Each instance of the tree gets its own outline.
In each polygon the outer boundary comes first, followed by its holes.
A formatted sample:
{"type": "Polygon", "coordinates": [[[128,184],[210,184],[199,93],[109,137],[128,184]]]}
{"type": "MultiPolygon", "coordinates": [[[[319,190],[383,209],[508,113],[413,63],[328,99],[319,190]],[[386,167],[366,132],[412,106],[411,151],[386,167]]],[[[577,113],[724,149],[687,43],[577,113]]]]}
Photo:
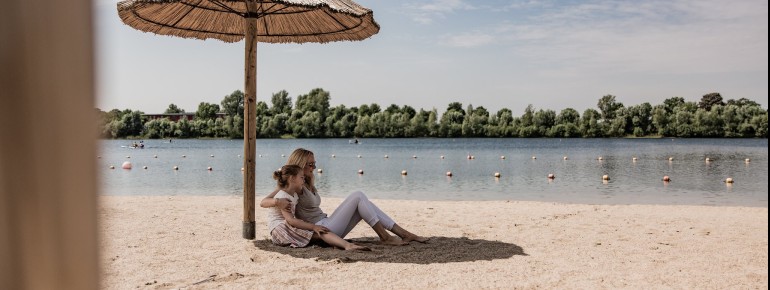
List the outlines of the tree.
{"type": "Polygon", "coordinates": [[[534,112],[534,108],[530,103],[525,109],[524,113],[521,117],[521,122],[520,126],[525,127],[527,127],[533,125],[534,112]]]}
{"type": "Polygon", "coordinates": [[[602,137],[601,131],[598,124],[598,120],[601,116],[599,112],[593,109],[588,108],[584,111],[581,118],[580,123],[580,131],[582,136],[588,138],[602,137]]]}
{"type": "Polygon", "coordinates": [[[750,106],[755,106],[760,107],[760,106],[757,102],[744,98],[739,98],[741,99],[735,100],[731,99],[727,101],[727,105],[734,105],[739,107],[750,106]]]}
{"type": "Polygon", "coordinates": [[[568,109],[564,109],[557,115],[555,123],[558,124],[578,124],[580,117],[579,113],[574,109],[570,108],[566,108],[568,109]]]}
{"type": "Polygon", "coordinates": [[[463,137],[482,137],[486,135],[485,127],[487,122],[489,118],[486,110],[481,111],[473,110],[469,110],[475,113],[465,117],[461,129],[463,137]]]}
{"type": "Polygon", "coordinates": [[[439,130],[439,137],[462,137],[462,124],[465,117],[461,111],[453,110],[449,110],[443,113],[440,123],[439,130]]]}
{"type": "Polygon", "coordinates": [[[459,102],[453,102],[449,104],[447,108],[447,111],[457,111],[461,113],[463,116],[467,113],[462,109],[462,104],[459,102]]]}
{"type": "Polygon", "coordinates": [[[674,136],[675,132],[670,125],[670,121],[669,114],[667,111],[667,106],[664,104],[658,105],[653,109],[652,116],[652,124],[658,134],[662,136],[674,136]]]}
{"type": "Polygon", "coordinates": [[[627,117],[626,132],[633,132],[634,136],[640,137],[645,135],[651,130],[652,116],[652,105],[646,102],[639,105],[629,107],[627,111],[627,117]]]}
{"type": "Polygon", "coordinates": [[[721,93],[713,92],[715,93],[710,93],[702,96],[701,100],[698,104],[698,108],[705,109],[703,110],[710,111],[713,105],[718,105],[722,106],[726,104],[721,100],[723,100],[721,95],[719,94],[721,93]]]}
{"type": "Polygon", "coordinates": [[[664,99],[663,109],[664,107],[666,113],[668,114],[672,114],[675,110],[679,106],[684,104],[685,102],[684,98],[680,97],[672,97],[665,100],[664,99]]]}
{"type": "Polygon", "coordinates": [[[122,116],[121,121],[122,124],[121,129],[116,137],[141,136],[144,130],[144,122],[141,116],[143,113],[140,111],[133,111],[122,116]]]}
{"type": "Polygon", "coordinates": [[[605,95],[599,100],[597,105],[601,113],[602,121],[607,123],[612,121],[616,115],[616,111],[624,107],[622,103],[616,101],[616,97],[612,95],[605,95]]]}
{"type": "Polygon", "coordinates": [[[292,110],[292,100],[287,91],[283,90],[273,94],[271,100],[272,105],[271,112],[272,116],[283,113],[290,114],[292,110]]]}
{"type": "Polygon", "coordinates": [[[496,113],[497,123],[496,135],[500,137],[511,137],[513,133],[513,125],[514,119],[513,114],[511,110],[506,108],[503,108],[496,113]]]}
{"type": "MultiPolygon", "coordinates": [[[[403,105],[401,109],[401,113],[405,114],[409,119],[414,118],[417,113],[415,109],[412,107],[407,105],[403,105]]],[[[422,109],[421,110],[422,112],[422,109]]]]}
{"type": "Polygon", "coordinates": [[[683,137],[685,138],[690,137],[694,137],[695,133],[695,129],[693,125],[694,114],[692,113],[683,106],[679,106],[675,112],[674,119],[674,125],[676,129],[676,135],[679,137],[683,137]]]}
{"type": "Polygon", "coordinates": [[[225,96],[221,102],[221,107],[223,112],[228,116],[234,116],[239,115],[242,119],[244,115],[244,93],[239,90],[237,90],[232,93],[225,96]]]}
{"type": "Polygon", "coordinates": [[[556,115],[555,111],[551,110],[543,110],[541,109],[533,115],[533,125],[537,131],[539,136],[547,136],[548,132],[553,127],[555,123],[556,115]]]}
{"type": "Polygon", "coordinates": [[[329,110],[330,106],[330,93],[320,88],[312,89],[308,94],[299,96],[297,98],[296,105],[296,109],[304,112],[318,112],[321,120],[325,120],[329,110]]]}
{"type": "Polygon", "coordinates": [[[185,113],[185,110],[184,110],[180,108],[176,105],[172,103],[172,104],[168,105],[170,106],[165,110],[164,114],[170,114],[181,113],[185,113]]]}
{"type": "Polygon", "coordinates": [[[697,136],[704,137],[724,137],[724,124],[720,115],[723,108],[721,105],[710,107],[710,112],[703,108],[698,109],[694,117],[694,125],[697,136]]]}
{"type": "Polygon", "coordinates": [[[220,109],[219,105],[215,104],[211,104],[206,102],[201,102],[198,107],[198,109],[196,112],[196,119],[207,120],[212,119],[212,120],[216,118],[216,114],[220,111],[220,109]]]}
{"type": "Polygon", "coordinates": [[[428,134],[429,136],[434,137],[438,136],[439,132],[438,116],[437,111],[434,107],[430,112],[427,120],[428,134]]]}
{"type": "Polygon", "coordinates": [[[385,111],[392,115],[392,114],[401,113],[400,108],[399,106],[395,104],[392,104],[386,108],[385,111]]]}
{"type": "Polygon", "coordinates": [[[462,125],[466,117],[465,112],[462,108],[462,104],[458,102],[454,102],[449,104],[447,110],[443,113],[440,121],[439,132],[439,137],[462,137],[462,125]]]}

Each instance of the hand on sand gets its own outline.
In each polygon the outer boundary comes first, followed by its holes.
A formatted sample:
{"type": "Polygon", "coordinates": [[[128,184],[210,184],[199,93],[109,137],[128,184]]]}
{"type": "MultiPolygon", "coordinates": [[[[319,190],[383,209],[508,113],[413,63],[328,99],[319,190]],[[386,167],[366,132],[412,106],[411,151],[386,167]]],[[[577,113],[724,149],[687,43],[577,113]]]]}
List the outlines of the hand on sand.
{"type": "Polygon", "coordinates": [[[371,249],[367,247],[358,245],[356,244],[350,243],[350,245],[344,248],[347,251],[371,251],[371,249]]]}
{"type": "Polygon", "coordinates": [[[380,242],[385,245],[397,246],[401,246],[408,245],[408,242],[403,241],[402,239],[396,236],[390,236],[389,238],[385,240],[381,240],[380,242]]]}

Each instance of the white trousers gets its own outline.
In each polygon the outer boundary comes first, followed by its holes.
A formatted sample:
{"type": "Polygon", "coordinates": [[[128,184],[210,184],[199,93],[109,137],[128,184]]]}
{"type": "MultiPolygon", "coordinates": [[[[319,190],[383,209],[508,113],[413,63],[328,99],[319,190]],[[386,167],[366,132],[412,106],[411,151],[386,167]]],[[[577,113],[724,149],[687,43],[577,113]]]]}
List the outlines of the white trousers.
{"type": "Polygon", "coordinates": [[[360,191],[356,191],[349,195],[330,216],[321,220],[315,224],[324,226],[339,236],[343,238],[363,219],[368,224],[373,227],[376,223],[381,222],[386,230],[391,230],[395,223],[392,219],[383,212],[375,205],[360,191]]]}

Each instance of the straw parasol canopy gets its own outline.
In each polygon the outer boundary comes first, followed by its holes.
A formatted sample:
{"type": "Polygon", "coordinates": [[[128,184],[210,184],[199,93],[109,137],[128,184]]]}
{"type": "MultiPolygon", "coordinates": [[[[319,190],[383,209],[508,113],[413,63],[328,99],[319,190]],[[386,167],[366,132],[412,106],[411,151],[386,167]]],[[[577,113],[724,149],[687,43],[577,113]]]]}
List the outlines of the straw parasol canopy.
{"type": "Polygon", "coordinates": [[[226,42],[235,42],[245,39],[244,110],[244,184],[243,188],[244,198],[243,237],[247,239],[255,239],[255,213],[256,91],[256,51],[258,42],[275,43],[325,43],[335,41],[353,41],[366,39],[379,32],[380,26],[374,21],[372,11],[349,0],[244,0],[238,1],[216,0],[127,0],[117,3],[118,13],[124,23],[138,30],[157,34],[205,40],[216,39],[226,42]]]}
{"type": "Polygon", "coordinates": [[[255,18],[257,22],[257,41],[267,43],[324,43],[336,41],[350,41],[363,40],[379,32],[379,25],[374,21],[372,11],[348,0],[283,0],[261,1],[215,1],[197,0],[175,1],[153,0],[130,0],[118,2],[118,13],[124,23],[138,30],[157,34],[200,39],[217,39],[226,42],[237,42],[245,38],[247,34],[244,23],[246,19],[255,18]]]}

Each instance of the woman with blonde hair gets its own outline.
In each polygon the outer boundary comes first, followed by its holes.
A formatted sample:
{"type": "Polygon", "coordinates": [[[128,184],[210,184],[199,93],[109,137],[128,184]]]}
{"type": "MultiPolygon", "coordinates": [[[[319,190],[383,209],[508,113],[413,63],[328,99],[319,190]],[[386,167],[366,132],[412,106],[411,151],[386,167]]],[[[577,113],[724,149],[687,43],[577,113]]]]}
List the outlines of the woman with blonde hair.
{"type": "Polygon", "coordinates": [[[311,240],[322,240],[328,244],[337,247],[347,250],[352,250],[369,251],[370,249],[344,240],[323,226],[308,223],[295,217],[295,207],[299,196],[303,194],[301,189],[304,185],[305,177],[301,167],[294,165],[285,165],[273,173],[273,177],[277,182],[277,186],[279,190],[276,195],[276,198],[289,200],[290,204],[289,208],[282,208],[274,207],[268,213],[268,228],[273,243],[280,246],[303,247],[307,246],[311,240]]]}
{"type": "MultiPolygon", "coordinates": [[[[314,177],[313,170],[317,167],[313,152],[302,148],[298,148],[292,152],[286,165],[296,165],[302,168],[305,178],[305,183],[302,189],[304,194],[299,195],[295,213],[297,217],[307,222],[325,227],[343,239],[362,219],[369,224],[379,237],[383,244],[392,245],[404,245],[412,241],[425,242],[429,239],[414,234],[401,227],[367,198],[360,190],[350,194],[329,217],[320,207],[321,198],[314,184],[314,177]],[[388,231],[394,233],[397,237],[390,235],[388,231]]],[[[288,200],[274,197],[281,190],[277,189],[262,200],[259,205],[264,208],[276,207],[285,208],[291,204],[288,200]]]]}

